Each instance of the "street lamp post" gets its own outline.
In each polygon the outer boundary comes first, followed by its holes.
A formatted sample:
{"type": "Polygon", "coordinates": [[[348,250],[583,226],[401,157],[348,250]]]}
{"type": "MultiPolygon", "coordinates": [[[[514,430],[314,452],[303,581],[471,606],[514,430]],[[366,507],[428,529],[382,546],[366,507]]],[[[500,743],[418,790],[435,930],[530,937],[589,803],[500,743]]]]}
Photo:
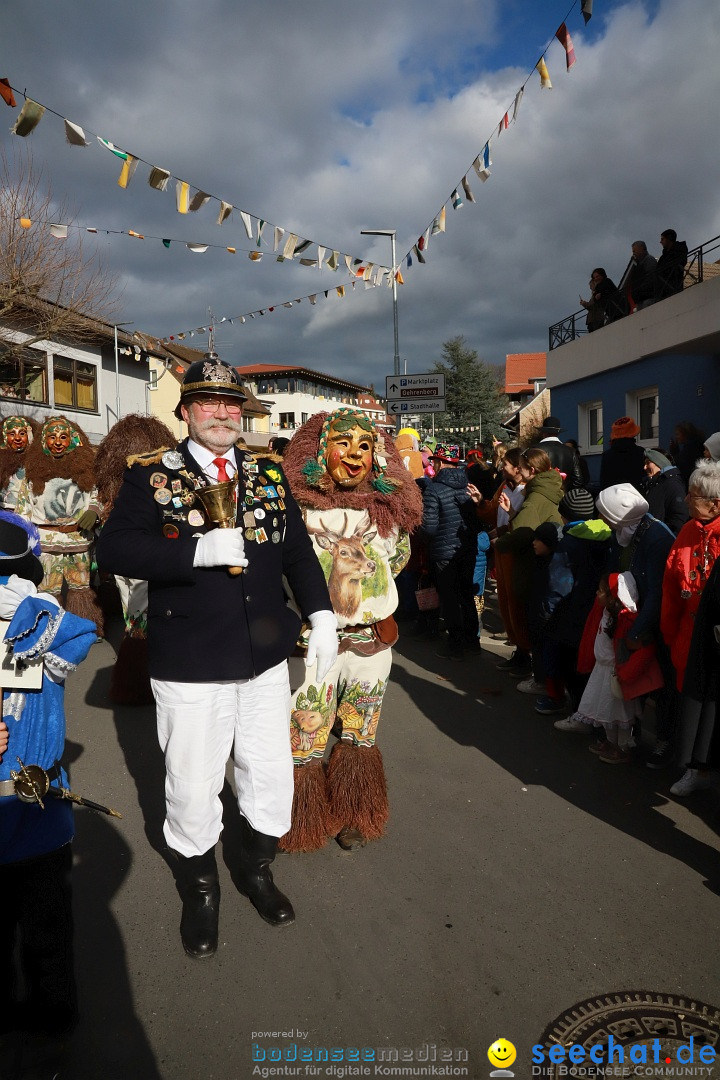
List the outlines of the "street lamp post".
{"type": "MultiPolygon", "coordinates": [[[[379,230],[368,230],[362,229],[361,235],[389,236],[391,241],[392,285],[394,342],[393,374],[396,378],[400,373],[399,339],[397,293],[396,264],[396,230],[383,229],[379,230]]],[[[397,416],[395,422],[397,432],[400,426],[401,418],[397,416]]]]}
{"type": "Polygon", "coordinates": [[[120,418],[120,395],[119,372],[118,339],[118,326],[134,325],[133,321],[114,324],[114,347],[115,369],[116,410],[116,423],[120,418]]]}

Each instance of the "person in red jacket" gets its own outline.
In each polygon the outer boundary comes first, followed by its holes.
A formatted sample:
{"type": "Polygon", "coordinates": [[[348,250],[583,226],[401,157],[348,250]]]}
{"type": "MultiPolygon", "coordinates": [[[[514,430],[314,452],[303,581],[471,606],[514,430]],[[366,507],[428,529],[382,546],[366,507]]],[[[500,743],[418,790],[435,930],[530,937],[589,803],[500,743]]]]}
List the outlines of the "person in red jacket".
{"type": "MultiPolygon", "coordinates": [[[[663,597],[661,613],[661,633],[670,650],[679,692],[684,691],[685,675],[696,619],[703,591],[720,552],[720,462],[699,461],[690,479],[687,501],[691,517],[681,530],[668,556],[663,582],[663,597]]],[[[682,765],[687,766],[686,773],[670,788],[671,794],[683,796],[708,785],[706,775],[687,762],[694,762],[696,756],[693,746],[696,737],[690,734],[693,719],[685,696],[681,699],[678,741],[682,765]]]]}
{"type": "Polygon", "coordinates": [[[720,462],[700,461],[691,476],[687,501],[691,518],[681,529],[669,553],[663,580],[663,595],[661,613],[661,633],[670,650],[677,681],[677,690],[682,691],[685,671],[695,619],[702,591],[720,551],[720,462]]]}

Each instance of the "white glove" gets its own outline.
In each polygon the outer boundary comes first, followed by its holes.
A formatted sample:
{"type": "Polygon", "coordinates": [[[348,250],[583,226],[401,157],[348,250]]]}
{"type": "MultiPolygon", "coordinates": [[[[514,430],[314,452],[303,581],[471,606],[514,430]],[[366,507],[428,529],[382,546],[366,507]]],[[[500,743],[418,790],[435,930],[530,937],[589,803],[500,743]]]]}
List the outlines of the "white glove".
{"type": "Polygon", "coordinates": [[[308,668],[317,663],[316,676],[318,681],[322,680],[336,660],[338,652],[337,625],[337,620],[333,611],[325,609],[315,612],[309,616],[311,630],[308,640],[305,663],[308,668]]]}
{"type": "Polygon", "coordinates": [[[199,538],[194,557],[193,566],[198,567],[235,566],[248,567],[248,561],[245,557],[243,534],[243,530],[239,528],[225,529],[218,528],[210,531],[199,538]]]}
{"type": "Polygon", "coordinates": [[[29,597],[37,594],[36,586],[30,581],[13,574],[5,585],[0,585],[0,619],[11,620],[22,601],[29,597]]]}

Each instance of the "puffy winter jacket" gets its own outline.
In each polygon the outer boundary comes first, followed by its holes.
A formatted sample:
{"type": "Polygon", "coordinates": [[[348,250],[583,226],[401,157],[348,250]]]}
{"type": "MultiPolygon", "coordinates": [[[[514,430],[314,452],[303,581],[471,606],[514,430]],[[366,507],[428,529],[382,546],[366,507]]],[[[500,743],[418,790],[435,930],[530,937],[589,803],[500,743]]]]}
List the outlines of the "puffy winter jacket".
{"type": "Polygon", "coordinates": [[[663,592],[661,618],[662,635],[670,649],[672,661],[676,672],[678,690],[682,688],[695,620],[703,588],[720,553],[720,516],[706,523],[692,519],[684,525],[673,545],[667,560],[663,582],[663,592]]]}
{"type": "Polygon", "coordinates": [[[598,519],[588,521],[570,522],[563,529],[563,536],[557,551],[566,555],[573,579],[572,590],[557,606],[547,627],[553,638],[565,644],[577,646],[588,616],[593,607],[599,582],[606,569],[611,531],[605,523],[598,519]]]}
{"type": "Polygon", "coordinates": [[[441,469],[432,480],[427,481],[423,493],[423,515],[422,528],[430,543],[430,558],[435,563],[448,561],[461,551],[475,555],[478,526],[474,504],[467,493],[467,474],[464,467],[441,469]]]}
{"type": "Polygon", "coordinates": [[[496,550],[502,553],[511,552],[514,556],[512,581],[514,594],[521,600],[528,600],[532,589],[534,554],[532,543],[535,530],[543,522],[563,523],[557,508],[564,493],[560,473],[552,469],[534,475],[525,487],[525,497],[522,507],[511,523],[510,530],[496,540],[496,550]]]}
{"type": "Polygon", "coordinates": [[[638,491],[645,480],[644,465],[645,456],[643,448],[637,445],[634,438],[619,438],[612,441],[609,449],[603,452],[601,459],[599,485],[601,490],[611,486],[625,483],[632,484],[638,491]]]}
{"type": "Polygon", "coordinates": [[[679,470],[673,465],[647,479],[639,490],[649,504],[649,512],[656,518],[664,522],[676,536],[689,518],[689,511],[685,500],[686,488],[679,470]]]}
{"type": "Polygon", "coordinates": [[[629,634],[632,639],[646,643],[656,638],[660,630],[660,616],[663,593],[663,577],[665,565],[674,540],[673,535],[665,524],[646,514],[641,521],[628,548],[621,548],[615,535],[611,540],[608,557],[607,573],[628,569],[635,578],[639,595],[639,614],[629,634]]]}

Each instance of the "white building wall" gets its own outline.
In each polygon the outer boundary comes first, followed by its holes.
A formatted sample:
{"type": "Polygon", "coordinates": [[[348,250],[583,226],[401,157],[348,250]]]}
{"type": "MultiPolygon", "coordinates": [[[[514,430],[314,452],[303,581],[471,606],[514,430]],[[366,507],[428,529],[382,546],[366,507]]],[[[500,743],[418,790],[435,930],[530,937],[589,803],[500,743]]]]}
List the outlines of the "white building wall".
{"type": "MultiPolygon", "coordinates": [[[[60,345],[47,341],[33,342],[32,349],[47,356],[47,390],[48,402],[44,404],[18,401],[11,398],[0,398],[0,416],[6,416],[13,412],[30,417],[41,423],[50,415],[61,413],[73,420],[86,432],[92,443],[98,443],[116,421],[116,388],[119,388],[120,416],[135,412],[146,414],[146,386],[148,375],[148,366],[145,360],[138,361],[119,354],[117,381],[112,345],[109,354],[106,347],[104,358],[100,346],[78,345],[60,345]],[[96,367],[97,408],[93,411],[55,404],[53,373],[54,354],[96,367]]],[[[3,336],[19,341],[29,340],[29,335],[3,329],[3,336]]]]}

